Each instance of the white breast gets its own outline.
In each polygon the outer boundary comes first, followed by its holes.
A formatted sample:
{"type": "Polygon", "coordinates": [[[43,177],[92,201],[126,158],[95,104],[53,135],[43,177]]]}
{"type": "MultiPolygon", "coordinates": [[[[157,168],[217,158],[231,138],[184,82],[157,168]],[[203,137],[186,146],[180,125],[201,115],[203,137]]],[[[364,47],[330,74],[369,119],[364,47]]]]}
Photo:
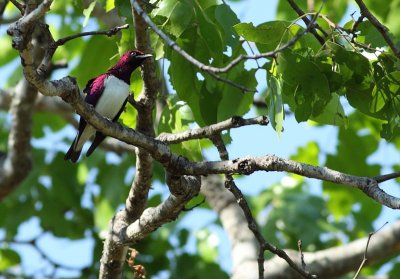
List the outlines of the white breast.
{"type": "MultiPolygon", "coordinates": [[[[130,92],[129,86],[128,84],[112,75],[111,75],[106,78],[104,82],[105,88],[96,105],[95,106],[96,111],[103,116],[112,120],[117,114],[120,110],[130,92]]],[[[75,150],[81,150],[85,142],[89,139],[95,134],[96,130],[90,125],[86,125],[86,126],[79,139],[75,144],[75,150]]]]}
{"type": "Polygon", "coordinates": [[[112,75],[110,75],[105,79],[104,84],[105,88],[94,109],[100,114],[107,118],[112,119],[116,116],[128,96],[130,92],[129,86],[128,84],[112,75]]]}

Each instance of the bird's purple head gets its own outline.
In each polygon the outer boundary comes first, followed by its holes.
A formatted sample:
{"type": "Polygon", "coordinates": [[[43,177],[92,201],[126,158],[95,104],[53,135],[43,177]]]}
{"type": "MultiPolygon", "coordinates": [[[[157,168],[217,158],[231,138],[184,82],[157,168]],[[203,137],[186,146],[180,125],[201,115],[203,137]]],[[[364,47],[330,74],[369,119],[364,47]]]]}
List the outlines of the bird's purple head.
{"type": "Polygon", "coordinates": [[[145,54],[141,51],[137,50],[129,50],[123,54],[117,63],[117,64],[112,67],[108,70],[108,73],[112,74],[123,80],[128,83],[129,83],[130,77],[133,71],[140,66],[141,66],[144,60],[153,56],[150,54],[145,54]]]}

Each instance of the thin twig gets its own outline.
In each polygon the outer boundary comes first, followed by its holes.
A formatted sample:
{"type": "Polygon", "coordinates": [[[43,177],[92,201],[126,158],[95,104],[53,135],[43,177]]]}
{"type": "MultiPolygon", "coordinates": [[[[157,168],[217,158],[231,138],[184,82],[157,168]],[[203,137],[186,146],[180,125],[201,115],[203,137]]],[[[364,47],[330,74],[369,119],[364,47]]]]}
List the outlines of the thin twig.
{"type": "Polygon", "coordinates": [[[52,44],[56,47],[63,45],[67,42],[74,39],[85,36],[96,35],[105,35],[109,37],[110,37],[118,33],[120,30],[129,28],[129,24],[123,24],[125,25],[115,27],[115,28],[105,31],[92,31],[84,32],[76,34],[59,39],[52,44]]]}
{"type": "Polygon", "coordinates": [[[253,118],[247,119],[237,116],[231,118],[224,121],[201,128],[189,130],[178,133],[163,133],[159,135],[156,139],[161,141],[165,143],[172,144],[178,143],[189,140],[205,138],[208,138],[225,130],[228,130],[232,128],[236,128],[249,125],[268,125],[269,121],[266,116],[261,116],[253,118]]]}
{"type": "Polygon", "coordinates": [[[129,28],[128,24],[116,27],[109,30],[103,31],[92,31],[84,32],[76,34],[59,39],[55,42],[48,28],[48,25],[43,25],[42,28],[43,34],[47,34],[50,42],[48,47],[46,51],[46,55],[41,64],[37,70],[39,74],[43,76],[47,74],[51,65],[51,60],[55,52],[59,46],[63,45],[69,41],[80,37],[92,35],[105,35],[109,37],[117,34],[120,30],[129,28]]]}
{"type": "MultiPolygon", "coordinates": [[[[304,11],[302,11],[300,7],[296,4],[294,0],[288,0],[289,5],[290,5],[295,12],[301,17],[306,26],[309,26],[311,22],[309,18],[306,17],[304,11]]],[[[310,30],[310,31],[320,43],[322,45],[326,44],[325,43],[325,39],[323,38],[317,33],[316,28],[322,32],[325,37],[329,36],[328,35],[325,31],[316,24],[310,30]]]]}
{"type": "Polygon", "coordinates": [[[383,37],[395,55],[399,58],[400,58],[400,50],[396,45],[394,41],[390,38],[389,29],[378,20],[369,10],[363,1],[364,0],[355,0],[360,9],[361,16],[365,16],[383,37]]]}
{"type": "Polygon", "coordinates": [[[353,279],[356,279],[361,271],[363,267],[367,261],[368,260],[367,255],[369,245],[371,237],[378,232],[386,225],[389,223],[387,222],[385,222],[382,226],[375,231],[371,233],[369,233],[366,246],[365,249],[362,262],[361,263],[353,279]]]}
{"type": "Polygon", "coordinates": [[[354,24],[353,22],[351,29],[350,28],[349,33],[352,33],[354,37],[355,36],[357,35],[355,33],[359,25],[364,20],[365,16],[363,15],[362,15],[356,20],[354,20],[354,24]]]}
{"type": "Polygon", "coordinates": [[[394,179],[400,177],[400,172],[395,172],[393,173],[387,174],[373,177],[373,179],[377,181],[379,183],[384,182],[388,180],[394,179]]]}
{"type": "MultiPolygon", "coordinates": [[[[248,40],[245,40],[246,43],[250,50],[253,56],[254,54],[255,56],[255,53],[251,45],[248,40]]],[[[257,68],[260,69],[261,67],[259,64],[258,60],[255,60],[256,64],[257,64],[257,68]]]]}
{"type": "Polygon", "coordinates": [[[306,265],[304,259],[304,255],[302,249],[302,241],[300,240],[298,240],[298,247],[300,255],[302,267],[305,271],[306,267],[306,265]]]}

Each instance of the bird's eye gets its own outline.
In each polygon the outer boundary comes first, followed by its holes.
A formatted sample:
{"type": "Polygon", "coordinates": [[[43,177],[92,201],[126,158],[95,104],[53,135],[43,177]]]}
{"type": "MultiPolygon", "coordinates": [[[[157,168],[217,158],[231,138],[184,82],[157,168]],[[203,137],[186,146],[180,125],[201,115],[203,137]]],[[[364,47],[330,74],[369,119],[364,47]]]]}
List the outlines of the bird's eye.
{"type": "Polygon", "coordinates": [[[131,55],[132,56],[136,56],[137,54],[135,51],[131,52],[130,56],[131,55]]]}

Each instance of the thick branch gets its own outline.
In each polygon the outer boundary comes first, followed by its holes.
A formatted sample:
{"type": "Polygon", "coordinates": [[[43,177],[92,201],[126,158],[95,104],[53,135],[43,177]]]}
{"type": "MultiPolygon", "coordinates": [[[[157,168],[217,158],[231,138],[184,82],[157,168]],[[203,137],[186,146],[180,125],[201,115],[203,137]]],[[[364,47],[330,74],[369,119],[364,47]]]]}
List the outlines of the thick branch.
{"type": "Polygon", "coordinates": [[[167,178],[167,183],[169,186],[172,194],[162,203],[156,207],[146,209],[137,221],[127,227],[126,231],[122,231],[121,240],[125,243],[129,243],[136,242],[142,239],[159,227],[168,222],[175,220],[178,216],[188,201],[199,193],[201,181],[200,177],[192,176],[178,176],[180,177],[167,178]]]}
{"type": "Polygon", "coordinates": [[[8,152],[6,157],[0,157],[0,200],[4,199],[9,194],[23,181],[28,174],[32,166],[31,156],[30,152],[31,148],[30,139],[31,141],[32,111],[32,107],[38,92],[24,79],[22,79],[16,88],[11,103],[10,111],[12,124],[8,140],[8,152]]]}
{"type": "MultiPolygon", "coordinates": [[[[308,252],[304,252],[304,256],[307,267],[311,272],[320,276],[317,278],[337,278],[342,275],[344,275],[351,271],[356,272],[363,258],[368,237],[364,237],[339,247],[330,248],[312,253],[308,252]]],[[[365,265],[371,265],[393,255],[397,255],[400,251],[399,241],[400,237],[400,222],[398,221],[386,230],[378,231],[371,240],[368,249],[368,260],[365,265]]],[[[296,279],[299,277],[281,258],[275,257],[264,264],[268,270],[268,275],[264,278],[273,279],[281,279],[283,274],[285,274],[285,279],[296,279]]],[[[301,264],[300,252],[291,250],[286,252],[299,264],[301,264]]],[[[256,263],[253,263],[253,268],[256,268],[256,263]]]]}
{"type": "Polygon", "coordinates": [[[257,242],[252,232],[249,230],[246,219],[243,213],[232,194],[224,188],[223,184],[222,177],[217,175],[210,175],[206,177],[202,177],[202,182],[201,191],[210,206],[218,215],[224,230],[228,235],[231,245],[232,271],[231,279],[236,279],[243,278],[254,279],[258,277],[257,261],[258,251],[257,242]],[[251,268],[246,267],[251,266],[251,268]]]}

